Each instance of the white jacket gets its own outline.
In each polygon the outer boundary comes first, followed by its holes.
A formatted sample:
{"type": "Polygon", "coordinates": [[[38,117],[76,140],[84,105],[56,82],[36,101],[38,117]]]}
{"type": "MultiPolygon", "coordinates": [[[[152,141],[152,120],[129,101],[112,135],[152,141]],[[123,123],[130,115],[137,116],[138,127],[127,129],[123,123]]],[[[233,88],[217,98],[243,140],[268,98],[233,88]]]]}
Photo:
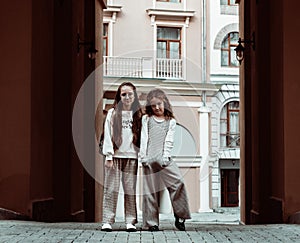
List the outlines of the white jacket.
{"type": "MultiPolygon", "coordinates": [[[[113,118],[114,108],[112,108],[108,110],[104,126],[103,154],[106,156],[106,160],[112,160],[113,157],[120,158],[137,158],[137,153],[132,142],[133,138],[131,127],[132,123],[132,111],[128,111],[127,115],[126,113],[127,121],[123,123],[125,124],[122,123],[122,143],[118,150],[114,151],[112,139],[113,131],[113,118]]],[[[122,121],[125,116],[126,111],[122,111],[122,121]]]]}

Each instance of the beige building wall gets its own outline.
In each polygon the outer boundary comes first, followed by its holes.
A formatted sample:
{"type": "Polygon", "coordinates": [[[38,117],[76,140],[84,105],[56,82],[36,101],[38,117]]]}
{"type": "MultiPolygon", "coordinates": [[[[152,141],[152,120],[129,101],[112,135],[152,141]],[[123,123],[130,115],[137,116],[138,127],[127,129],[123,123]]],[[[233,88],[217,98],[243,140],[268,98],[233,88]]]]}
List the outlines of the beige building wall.
{"type": "MultiPolygon", "coordinates": [[[[203,84],[202,76],[208,76],[201,73],[205,69],[202,62],[203,58],[202,32],[203,18],[202,1],[191,1],[183,0],[178,4],[163,2],[159,2],[155,0],[144,1],[136,0],[124,1],[126,0],[108,1],[108,9],[104,14],[103,22],[108,24],[108,58],[149,58],[151,65],[152,77],[132,77],[108,75],[104,77],[104,91],[108,90],[105,103],[110,105],[112,101],[108,94],[110,92],[114,92],[120,83],[126,80],[133,82],[136,86],[139,93],[143,97],[152,88],[160,88],[166,91],[171,102],[176,119],[179,125],[188,131],[190,139],[177,141],[177,148],[181,142],[187,147],[186,141],[192,142],[191,147],[195,147],[194,151],[189,150],[187,153],[181,149],[181,154],[176,157],[176,162],[183,174],[188,190],[191,212],[198,212],[200,209],[200,204],[201,198],[200,193],[200,169],[202,164],[201,151],[202,147],[200,143],[200,109],[203,105],[202,98],[203,91],[206,91],[207,101],[211,101],[210,97],[216,93],[217,89],[214,85],[207,84],[203,84]],[[181,28],[181,56],[183,68],[183,78],[156,78],[155,74],[156,62],[156,57],[157,27],[176,27],[181,28]]],[[[160,211],[169,213],[173,210],[167,199],[165,191],[162,195],[163,204],[160,211]]],[[[211,193],[209,193],[210,186],[206,188],[207,194],[201,196],[210,203],[211,193]]],[[[118,206],[118,215],[122,214],[122,209],[118,206]]],[[[141,210],[141,202],[139,197],[138,206],[141,210]]],[[[120,199],[118,205],[124,205],[120,199]]],[[[211,144],[207,140],[205,144],[211,144]]],[[[210,124],[208,120],[204,123],[210,124]]]]}
{"type": "MultiPolygon", "coordinates": [[[[117,1],[113,1],[113,6],[117,6],[120,7],[120,11],[116,13],[116,17],[115,22],[110,22],[109,25],[110,32],[109,43],[110,56],[141,57],[148,57],[155,58],[156,52],[156,26],[178,27],[182,27],[182,47],[181,51],[182,57],[186,63],[185,76],[187,81],[192,82],[201,82],[201,57],[202,53],[201,36],[201,17],[202,11],[200,1],[187,1],[186,7],[183,6],[178,10],[183,11],[194,11],[194,16],[189,18],[187,21],[185,17],[164,17],[156,16],[154,22],[151,21],[151,17],[146,11],[153,9],[154,1],[144,1],[136,0],[126,1],[121,0],[117,1]]],[[[161,9],[170,10],[176,9],[172,3],[161,3],[161,9]]]]}

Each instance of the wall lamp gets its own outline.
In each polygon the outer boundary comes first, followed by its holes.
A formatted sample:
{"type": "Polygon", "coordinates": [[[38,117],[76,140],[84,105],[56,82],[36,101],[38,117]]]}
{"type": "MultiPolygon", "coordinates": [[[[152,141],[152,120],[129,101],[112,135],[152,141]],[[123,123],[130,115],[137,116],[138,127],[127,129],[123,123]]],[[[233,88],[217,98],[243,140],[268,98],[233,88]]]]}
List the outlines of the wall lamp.
{"type": "Polygon", "coordinates": [[[234,49],[236,52],[236,57],[239,62],[240,66],[244,58],[244,54],[245,48],[242,44],[243,42],[246,46],[246,44],[251,44],[253,50],[255,50],[255,34],[253,31],[252,35],[252,39],[250,40],[242,40],[240,37],[238,41],[238,46],[234,49]]]}
{"type": "Polygon", "coordinates": [[[79,33],[77,33],[77,53],[79,53],[81,46],[86,46],[88,47],[87,52],[88,50],[88,58],[92,60],[96,58],[96,53],[99,51],[95,49],[95,43],[93,41],[89,42],[81,41],[79,33]]]}

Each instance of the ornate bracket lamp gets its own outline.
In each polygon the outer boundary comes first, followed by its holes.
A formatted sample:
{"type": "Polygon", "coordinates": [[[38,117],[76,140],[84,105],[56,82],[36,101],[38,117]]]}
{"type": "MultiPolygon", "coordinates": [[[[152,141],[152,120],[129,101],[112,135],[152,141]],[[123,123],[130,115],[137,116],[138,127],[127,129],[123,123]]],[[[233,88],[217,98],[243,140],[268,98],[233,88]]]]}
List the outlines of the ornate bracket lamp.
{"type": "Polygon", "coordinates": [[[93,41],[89,42],[82,41],[80,40],[80,36],[78,32],[77,35],[77,53],[79,53],[81,46],[88,46],[88,58],[92,60],[96,58],[96,53],[99,51],[95,49],[95,43],[93,41]]]}
{"type": "Polygon", "coordinates": [[[242,40],[240,37],[238,41],[238,46],[234,49],[236,52],[236,57],[240,64],[240,66],[244,58],[244,54],[245,48],[242,44],[242,43],[247,44],[251,44],[253,50],[255,50],[255,34],[253,31],[252,35],[252,39],[250,40],[242,40]]]}

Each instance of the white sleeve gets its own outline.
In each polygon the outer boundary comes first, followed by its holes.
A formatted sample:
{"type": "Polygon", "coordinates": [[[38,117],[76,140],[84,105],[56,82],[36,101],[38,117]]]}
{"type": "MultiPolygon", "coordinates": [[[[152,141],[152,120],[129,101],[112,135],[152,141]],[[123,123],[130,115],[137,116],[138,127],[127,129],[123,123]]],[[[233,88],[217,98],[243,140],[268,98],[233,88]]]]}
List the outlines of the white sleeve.
{"type": "Polygon", "coordinates": [[[144,115],[142,118],[141,138],[140,141],[140,150],[138,156],[138,161],[141,162],[141,158],[142,159],[146,157],[148,141],[148,119],[149,119],[148,115],[144,115]]]}
{"type": "Polygon", "coordinates": [[[174,136],[176,125],[176,120],[172,118],[170,121],[169,128],[169,129],[166,136],[164,145],[163,158],[166,158],[171,157],[171,151],[173,147],[174,143],[174,136]]]}
{"type": "Polygon", "coordinates": [[[103,149],[103,153],[106,157],[106,160],[112,160],[112,159],[114,152],[112,138],[112,128],[113,130],[112,123],[112,116],[114,109],[110,109],[107,114],[104,126],[104,132],[103,149]]]}

